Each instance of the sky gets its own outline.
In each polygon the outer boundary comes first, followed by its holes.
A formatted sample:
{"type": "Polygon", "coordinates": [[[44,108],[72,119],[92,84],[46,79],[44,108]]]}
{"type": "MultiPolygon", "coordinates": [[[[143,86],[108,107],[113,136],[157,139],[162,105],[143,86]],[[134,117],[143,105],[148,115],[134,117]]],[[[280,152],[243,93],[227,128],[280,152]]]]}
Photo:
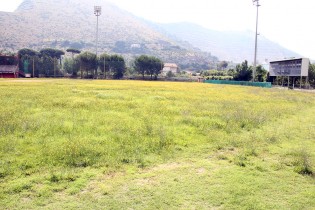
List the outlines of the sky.
{"type": "MultiPolygon", "coordinates": [[[[237,30],[241,31],[246,30],[253,31],[253,36],[255,36],[256,18],[256,8],[253,4],[252,0],[107,0],[114,3],[118,6],[132,13],[137,16],[156,22],[166,23],[181,22],[192,22],[214,30],[227,31],[237,30]]],[[[313,60],[315,60],[315,29],[314,25],[315,17],[315,0],[259,0],[260,5],[259,10],[258,32],[260,36],[263,36],[285,47],[313,60]]],[[[14,11],[23,0],[0,0],[0,11],[14,11]]],[[[259,46],[259,37],[258,39],[258,48],[259,46]]]]}

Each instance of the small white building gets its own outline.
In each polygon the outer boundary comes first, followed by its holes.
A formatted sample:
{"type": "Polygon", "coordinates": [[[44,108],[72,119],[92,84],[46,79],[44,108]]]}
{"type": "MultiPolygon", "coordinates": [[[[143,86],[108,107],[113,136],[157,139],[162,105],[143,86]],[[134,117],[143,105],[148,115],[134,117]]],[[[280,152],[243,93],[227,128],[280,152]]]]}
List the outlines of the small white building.
{"type": "Polygon", "coordinates": [[[140,44],[131,44],[130,47],[134,49],[134,48],[138,49],[142,47],[141,46],[140,44]]]}
{"type": "Polygon", "coordinates": [[[175,74],[178,73],[179,68],[178,68],[177,64],[173,63],[165,63],[162,72],[166,74],[166,73],[171,71],[171,72],[175,74]]]}

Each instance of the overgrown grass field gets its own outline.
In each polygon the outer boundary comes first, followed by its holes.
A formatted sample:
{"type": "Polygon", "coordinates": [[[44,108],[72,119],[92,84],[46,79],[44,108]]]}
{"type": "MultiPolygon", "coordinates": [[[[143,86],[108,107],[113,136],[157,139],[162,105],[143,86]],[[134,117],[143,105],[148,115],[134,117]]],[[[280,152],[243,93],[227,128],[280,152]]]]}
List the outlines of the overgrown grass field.
{"type": "Polygon", "coordinates": [[[0,209],[184,209],[314,209],[315,203],[315,94],[298,92],[286,90],[193,83],[182,83],[127,81],[48,80],[0,80],[0,209]]]}

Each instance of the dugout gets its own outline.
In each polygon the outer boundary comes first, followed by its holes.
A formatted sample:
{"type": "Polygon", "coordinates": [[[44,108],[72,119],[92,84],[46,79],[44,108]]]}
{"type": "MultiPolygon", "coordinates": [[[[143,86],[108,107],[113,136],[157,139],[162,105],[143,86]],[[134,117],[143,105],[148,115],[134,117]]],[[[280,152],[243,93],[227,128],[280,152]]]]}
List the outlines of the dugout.
{"type": "Polygon", "coordinates": [[[18,57],[16,56],[14,56],[0,55],[0,78],[18,78],[20,73],[19,71],[18,62],[18,57]]]}

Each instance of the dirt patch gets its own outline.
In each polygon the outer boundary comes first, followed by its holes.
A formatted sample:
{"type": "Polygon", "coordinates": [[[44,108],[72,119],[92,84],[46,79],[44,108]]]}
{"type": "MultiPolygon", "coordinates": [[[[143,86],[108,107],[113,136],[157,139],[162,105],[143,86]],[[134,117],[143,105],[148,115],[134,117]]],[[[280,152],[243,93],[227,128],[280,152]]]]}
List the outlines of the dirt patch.
{"type": "Polygon", "coordinates": [[[143,187],[145,186],[149,186],[149,187],[158,185],[158,182],[153,178],[155,177],[149,177],[151,178],[147,178],[139,179],[135,180],[136,185],[143,187]]]}
{"type": "Polygon", "coordinates": [[[55,82],[59,80],[51,79],[26,79],[22,78],[24,79],[14,79],[0,80],[0,81],[5,82],[15,82],[24,83],[28,83],[43,82],[55,82]]]}
{"type": "Polygon", "coordinates": [[[296,91],[304,92],[315,93],[315,90],[313,89],[293,89],[296,91]]]}
{"type": "Polygon", "coordinates": [[[148,171],[157,171],[170,170],[174,170],[180,168],[186,167],[190,165],[186,164],[174,162],[175,163],[168,163],[159,165],[152,168],[148,169],[148,171]]]}
{"type": "Polygon", "coordinates": [[[196,173],[199,175],[205,174],[207,171],[205,168],[198,168],[196,173]]]}

